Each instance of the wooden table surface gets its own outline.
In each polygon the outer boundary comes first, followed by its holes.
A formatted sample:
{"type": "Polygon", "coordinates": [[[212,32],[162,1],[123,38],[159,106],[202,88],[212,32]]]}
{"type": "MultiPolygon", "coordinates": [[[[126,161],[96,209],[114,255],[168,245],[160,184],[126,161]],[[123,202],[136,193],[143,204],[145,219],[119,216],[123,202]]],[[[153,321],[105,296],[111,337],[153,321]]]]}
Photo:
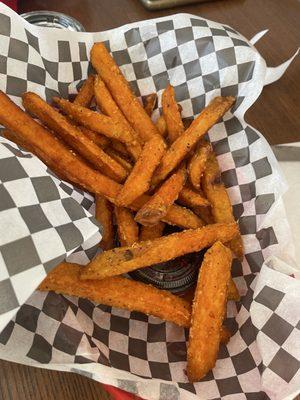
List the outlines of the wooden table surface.
{"type": "MultiPolygon", "coordinates": [[[[122,25],[130,22],[163,16],[179,12],[191,13],[230,25],[249,39],[256,33],[264,29],[269,29],[269,32],[256,46],[266,60],[269,66],[276,66],[291,56],[300,44],[300,32],[299,28],[300,10],[300,2],[296,0],[221,0],[208,3],[197,4],[159,11],[152,12],[145,10],[138,0],[19,0],[19,12],[25,12],[35,10],[50,10],[62,12],[72,16],[79,20],[85,27],[87,31],[101,31],[122,25]]],[[[77,375],[37,369],[6,362],[0,360],[0,400],[55,400],[59,399],[70,400],[81,400],[108,399],[107,395],[103,391],[100,384],[77,375]]],[[[272,144],[277,144],[287,142],[300,141],[300,63],[298,57],[290,67],[284,77],[274,84],[266,87],[260,97],[246,115],[246,120],[265,135],[266,139],[272,144]]]]}

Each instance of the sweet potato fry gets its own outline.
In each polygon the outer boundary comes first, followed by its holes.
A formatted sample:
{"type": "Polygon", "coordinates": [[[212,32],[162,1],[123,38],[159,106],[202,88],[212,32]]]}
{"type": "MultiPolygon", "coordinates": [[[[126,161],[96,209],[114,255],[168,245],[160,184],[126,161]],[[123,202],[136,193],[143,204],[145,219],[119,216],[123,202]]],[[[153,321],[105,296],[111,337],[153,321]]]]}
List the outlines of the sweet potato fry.
{"type": "Polygon", "coordinates": [[[114,159],[124,168],[125,168],[127,172],[130,172],[132,169],[132,164],[119,153],[115,150],[113,148],[107,147],[105,150],[105,151],[110,157],[114,159]]]}
{"type": "Polygon", "coordinates": [[[173,86],[169,85],[163,92],[162,97],[162,110],[164,118],[165,119],[168,133],[168,139],[169,143],[173,143],[184,131],[184,126],[181,117],[179,109],[175,99],[175,92],[173,86]]]}
{"type": "Polygon", "coordinates": [[[212,150],[210,143],[206,141],[199,142],[199,144],[188,164],[188,171],[190,182],[197,191],[201,188],[201,178],[203,174],[206,164],[209,155],[212,150]]]}
{"type": "Polygon", "coordinates": [[[211,208],[209,207],[191,207],[192,211],[207,224],[212,224],[215,222],[211,212],[211,208]]]}
{"type": "MultiPolygon", "coordinates": [[[[131,133],[137,143],[141,140],[138,135],[131,126],[126,119],[116,103],[115,102],[103,81],[102,80],[99,75],[96,75],[94,83],[94,88],[95,98],[98,106],[103,113],[109,116],[120,123],[124,125],[124,129],[131,133]]],[[[138,155],[141,149],[139,145],[137,155],[138,155]]]]}
{"type": "Polygon", "coordinates": [[[185,182],[186,178],[186,171],[185,167],[181,168],[167,179],[155,193],[151,197],[136,214],[135,220],[141,224],[147,226],[152,226],[157,224],[167,213],[170,207],[176,200],[185,182]]]}
{"type": "Polygon", "coordinates": [[[87,128],[82,126],[77,126],[77,128],[81,130],[82,133],[86,136],[98,146],[104,149],[110,144],[110,140],[106,137],[87,128]]]}
{"type": "Polygon", "coordinates": [[[235,283],[232,278],[229,279],[228,292],[228,300],[232,300],[238,302],[236,301],[240,301],[240,295],[235,283]]]}
{"type": "Polygon", "coordinates": [[[38,123],[11,101],[7,95],[0,91],[0,123],[14,133],[26,146],[55,172],[60,176],[63,175],[65,179],[81,187],[90,192],[104,195],[106,198],[114,200],[119,190],[120,185],[114,181],[88,166],[79,156],[70,151],[68,147],[55,138],[49,131],[38,123]]]}
{"type": "Polygon", "coordinates": [[[210,205],[209,201],[203,196],[198,192],[195,191],[191,188],[189,186],[185,185],[180,192],[178,198],[178,203],[191,208],[196,207],[206,207],[210,205]]]}
{"type": "MultiPolygon", "coordinates": [[[[8,128],[19,143],[38,157],[54,172],[59,176],[68,181],[92,193],[103,195],[110,201],[115,204],[115,200],[118,193],[120,191],[121,185],[88,166],[82,159],[56,138],[45,128],[38,123],[11,101],[7,95],[0,91],[0,124],[8,128]]],[[[170,224],[192,229],[201,226],[201,220],[189,210],[173,204],[165,217],[164,221],[170,224]]],[[[144,195],[135,201],[131,208],[136,211],[149,199],[149,196],[144,195]]]]}
{"type": "Polygon", "coordinates": [[[118,238],[121,246],[130,246],[139,241],[138,235],[139,237],[139,231],[138,226],[134,219],[134,217],[132,213],[129,209],[115,206],[114,211],[115,214],[118,232],[118,238]]]}
{"type": "Polygon", "coordinates": [[[100,243],[100,247],[104,250],[108,250],[114,248],[114,238],[113,215],[113,211],[111,203],[106,199],[102,196],[96,194],[95,201],[96,209],[95,216],[98,222],[102,223],[103,229],[102,239],[100,243]]]}
{"type": "Polygon", "coordinates": [[[127,130],[124,124],[107,116],[72,103],[67,100],[56,97],[52,98],[56,105],[66,114],[80,124],[94,131],[102,134],[112,139],[116,139],[125,144],[128,150],[133,157],[137,158],[141,148],[139,144],[132,135],[131,131],[127,130]]]}
{"type": "Polygon", "coordinates": [[[125,157],[129,157],[134,159],[134,157],[131,157],[130,153],[129,153],[124,144],[117,140],[110,140],[111,143],[110,144],[111,148],[121,154],[121,155],[125,157]]]}
{"type": "Polygon", "coordinates": [[[167,131],[167,127],[166,122],[163,116],[160,116],[157,120],[155,124],[159,132],[162,137],[166,137],[168,132],[167,131]]]}
{"type": "MultiPolygon", "coordinates": [[[[204,193],[211,204],[211,208],[212,212],[215,222],[225,223],[229,223],[235,220],[233,215],[231,203],[225,188],[222,182],[221,182],[219,166],[215,154],[211,153],[208,159],[205,171],[204,171],[202,183],[204,193]]],[[[238,233],[237,237],[231,240],[229,246],[234,253],[239,259],[243,259],[243,246],[242,239],[240,233],[238,233]]]]}
{"type": "Polygon", "coordinates": [[[220,334],[226,308],[228,282],[230,277],[230,273],[232,258],[231,251],[219,242],[216,242],[205,254],[200,270],[194,299],[192,309],[191,325],[189,335],[187,358],[187,374],[190,382],[198,381],[207,374],[207,372],[213,368],[215,364],[219,348],[221,336],[220,334]]]}
{"type": "Polygon", "coordinates": [[[208,225],[204,227],[193,230],[188,230],[166,236],[149,241],[136,243],[132,246],[122,247],[107,251],[96,256],[82,271],[81,279],[102,279],[111,276],[119,275],[131,271],[158,263],[164,262],[192,252],[198,251],[211,245],[217,241],[226,242],[232,239],[237,233],[237,227],[235,223],[230,224],[220,224],[208,225]]]}
{"type": "Polygon", "coordinates": [[[193,122],[190,127],[175,140],[162,158],[160,165],[153,179],[153,186],[164,180],[169,174],[184,158],[197,143],[201,138],[230,108],[233,104],[235,99],[232,97],[216,97],[200,114],[193,122]]]}
{"type": "Polygon", "coordinates": [[[140,232],[139,241],[153,240],[162,236],[165,225],[165,223],[161,221],[156,224],[157,225],[151,226],[141,226],[140,228],[140,232]]]}
{"type": "Polygon", "coordinates": [[[155,135],[153,138],[146,142],[140,155],[132,170],[119,193],[116,200],[116,204],[120,206],[128,206],[137,198],[148,190],[150,186],[151,179],[155,169],[158,165],[165,151],[166,146],[163,140],[159,135],[155,135]]]}
{"type": "Polygon", "coordinates": [[[144,142],[149,140],[159,133],[157,129],[138,100],[132,92],[128,83],[122,74],[119,68],[105,47],[104,43],[95,43],[92,48],[91,53],[91,61],[93,66],[105,83],[115,101],[118,105],[126,118],[133,128],[144,142]]]}
{"type": "Polygon", "coordinates": [[[147,96],[146,97],[144,104],[144,108],[148,116],[151,117],[152,114],[154,109],[157,102],[157,94],[155,93],[153,93],[147,96]]]}
{"type": "Polygon", "coordinates": [[[58,135],[71,147],[76,151],[97,169],[118,182],[123,182],[126,178],[128,174],[126,170],[116,161],[109,156],[98,146],[83,134],[82,131],[75,126],[68,122],[66,118],[49,105],[41,98],[37,95],[28,91],[22,95],[24,109],[40,119],[42,123],[52,130],[58,135]]]}
{"type": "Polygon", "coordinates": [[[76,264],[65,263],[61,264],[51,271],[40,285],[38,290],[45,291],[54,291],[61,294],[85,298],[97,303],[115,307],[123,308],[132,311],[136,311],[155,316],[163,320],[175,323],[180,326],[188,326],[190,318],[190,305],[184,300],[166,291],[160,290],[152,286],[122,277],[115,277],[107,279],[101,281],[97,280],[82,281],[79,277],[82,267],[76,264]]]}
{"type": "Polygon", "coordinates": [[[89,107],[93,98],[94,94],[94,75],[90,75],[85,81],[81,87],[79,91],[74,100],[74,103],[84,107],[89,107]]]}

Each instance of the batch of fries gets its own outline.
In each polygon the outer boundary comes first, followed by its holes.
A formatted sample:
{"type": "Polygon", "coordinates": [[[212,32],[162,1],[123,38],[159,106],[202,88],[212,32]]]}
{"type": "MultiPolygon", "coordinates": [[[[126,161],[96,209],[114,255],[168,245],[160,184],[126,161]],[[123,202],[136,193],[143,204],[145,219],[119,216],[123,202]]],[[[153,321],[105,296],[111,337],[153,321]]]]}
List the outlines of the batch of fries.
{"type": "Polygon", "coordinates": [[[228,111],[235,101],[234,97],[216,97],[190,125],[186,126],[181,117],[181,107],[176,103],[174,88],[169,85],[162,94],[162,114],[155,124],[150,118],[157,102],[157,94],[146,96],[144,107],[133,93],[118,67],[102,43],[95,43],[91,51],[91,62],[97,74],[88,77],[73,102],[54,96],[53,101],[56,107],[52,107],[36,94],[29,92],[22,96],[25,112],[11,101],[6,94],[0,91],[0,122],[5,128],[3,135],[34,154],[61,178],[95,195],[96,203],[96,217],[104,229],[103,238],[100,244],[103,250],[88,265],[84,266],[64,262],[51,271],[40,286],[39,290],[52,290],[58,293],[86,298],[97,303],[123,308],[155,316],[189,329],[187,364],[187,375],[191,382],[200,380],[215,364],[220,343],[227,343],[231,334],[223,324],[228,299],[239,300],[239,294],[231,277],[232,254],[239,258],[243,257],[242,239],[232,213],[232,208],[225,188],[220,179],[220,172],[216,157],[209,142],[204,139],[205,134],[228,111]],[[120,275],[142,268],[166,261],[208,248],[200,268],[193,302],[181,297],[120,275]],[[166,223],[182,229],[178,232],[163,236],[166,223]],[[115,247],[115,226],[120,247],[115,247]],[[97,106],[96,112],[90,108],[94,101],[97,106]]]}

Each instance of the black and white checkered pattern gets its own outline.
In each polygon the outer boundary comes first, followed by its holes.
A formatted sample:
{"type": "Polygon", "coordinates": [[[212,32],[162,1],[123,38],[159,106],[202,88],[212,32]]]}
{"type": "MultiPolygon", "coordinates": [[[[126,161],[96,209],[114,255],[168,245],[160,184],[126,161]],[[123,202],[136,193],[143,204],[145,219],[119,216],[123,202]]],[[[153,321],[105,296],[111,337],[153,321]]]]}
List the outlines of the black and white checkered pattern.
{"type": "MultiPolygon", "coordinates": [[[[263,350],[256,341],[257,333],[261,328],[249,318],[257,275],[270,252],[279,246],[275,227],[263,227],[264,218],[285,189],[276,161],[263,137],[243,120],[243,115],[259,94],[264,84],[265,62],[247,40],[229,27],[193,16],[184,14],[133,24],[102,33],[84,35],[57,31],[48,32],[27,24],[5,7],[0,5],[0,52],[3,62],[0,67],[0,87],[20,104],[20,94],[27,90],[33,90],[48,100],[56,94],[66,97],[74,93],[90,69],[87,56],[94,41],[104,41],[137,95],[142,97],[155,91],[160,95],[169,81],[175,88],[177,98],[183,108],[183,118],[195,117],[212,98],[218,95],[234,95],[237,99],[235,106],[209,133],[222,170],[222,175],[232,202],[235,216],[239,223],[244,242],[246,256],[242,264],[234,259],[233,276],[243,297],[240,304],[229,303],[226,323],[234,334],[228,345],[221,347],[216,367],[200,383],[189,384],[185,375],[187,332],[171,324],[137,313],[96,305],[86,300],[35,292],[10,322],[0,336],[0,356],[7,359],[57,369],[66,369],[73,365],[72,371],[87,375],[94,379],[115,385],[146,398],[164,399],[195,398],[204,394],[206,399],[248,399],[267,398],[266,392],[270,395],[270,381],[262,385],[265,367],[288,385],[298,374],[294,361],[291,369],[283,374],[278,365],[291,357],[298,359],[287,344],[296,332],[296,324],[290,329],[285,307],[279,315],[283,323],[267,312],[262,330],[270,345],[281,346],[281,351],[277,350],[275,361],[265,362],[263,350]],[[283,342],[278,344],[278,334],[283,342]],[[18,344],[22,336],[22,347],[18,344]],[[279,333],[282,327],[285,333],[279,333]]],[[[275,289],[270,281],[256,296],[254,305],[269,299],[264,305],[273,312],[288,295],[288,290],[280,290],[281,294],[268,296],[275,289]]],[[[71,186],[53,178],[63,191],[87,208],[93,207],[91,198],[71,186]]],[[[72,261],[88,259],[91,254],[84,243],[72,257],[72,261]]],[[[160,101],[154,117],[159,116],[160,101]]],[[[10,198],[5,194],[5,201],[9,204],[10,198]]]]}
{"type": "Polygon", "coordinates": [[[0,137],[0,225],[1,229],[0,250],[0,290],[1,294],[0,317],[0,328],[2,330],[19,308],[27,299],[50,270],[59,262],[87,241],[93,250],[100,238],[99,227],[92,216],[87,210],[93,203],[92,197],[84,193],[80,194],[78,190],[72,189],[72,193],[67,190],[68,185],[60,181],[52,174],[48,174],[43,164],[29,153],[19,149],[16,145],[0,137]]]}

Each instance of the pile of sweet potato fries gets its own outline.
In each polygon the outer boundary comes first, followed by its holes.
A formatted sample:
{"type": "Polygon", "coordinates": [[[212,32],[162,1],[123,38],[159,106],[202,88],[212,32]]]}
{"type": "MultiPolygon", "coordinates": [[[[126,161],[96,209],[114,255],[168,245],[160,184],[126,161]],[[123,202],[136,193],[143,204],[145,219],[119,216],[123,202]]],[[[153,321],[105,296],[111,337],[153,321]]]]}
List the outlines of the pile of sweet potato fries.
{"type": "Polygon", "coordinates": [[[5,126],[4,136],[36,155],[61,178],[95,195],[96,203],[96,218],[103,224],[104,232],[100,245],[104,251],[100,253],[85,267],[63,262],[51,272],[40,286],[40,290],[52,290],[58,293],[87,298],[97,303],[143,312],[174,323],[189,329],[188,358],[187,372],[190,381],[198,381],[215,365],[220,343],[229,341],[230,333],[223,325],[227,299],[239,300],[239,294],[231,277],[232,252],[238,258],[243,258],[243,248],[240,234],[232,213],[232,208],[225,188],[221,181],[219,167],[211,146],[204,138],[205,134],[232,106],[235,99],[231,97],[216,97],[187,128],[181,117],[181,108],[176,102],[174,88],[169,85],[162,94],[162,114],[155,124],[150,118],[158,100],[156,94],[147,95],[143,105],[135,96],[120,70],[102,43],[96,43],[91,50],[91,62],[97,74],[88,77],[73,102],[54,96],[53,101],[56,107],[52,107],[36,94],[29,92],[22,95],[24,111],[13,103],[4,93],[0,91],[0,123],[5,126]],[[170,260],[180,256],[208,248],[200,269],[193,302],[143,283],[119,276],[134,270],[170,260]],[[163,236],[165,223],[182,228],[179,232],[163,236]],[[115,225],[120,247],[115,247],[115,225]],[[91,109],[92,102],[96,102],[97,112],[91,109]]]}

